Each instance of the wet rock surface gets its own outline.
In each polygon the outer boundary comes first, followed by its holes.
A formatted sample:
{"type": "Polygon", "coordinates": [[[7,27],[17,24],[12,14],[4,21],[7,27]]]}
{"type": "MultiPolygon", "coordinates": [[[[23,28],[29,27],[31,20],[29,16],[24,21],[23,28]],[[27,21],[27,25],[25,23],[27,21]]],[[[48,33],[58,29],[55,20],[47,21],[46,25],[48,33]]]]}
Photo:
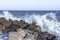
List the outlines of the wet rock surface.
{"type": "Polygon", "coordinates": [[[43,32],[41,31],[41,27],[32,23],[33,24],[26,23],[25,21],[21,20],[20,21],[14,20],[14,21],[10,19],[8,20],[7,20],[4,18],[0,18],[0,32],[1,30],[4,34],[5,32],[9,33],[9,39],[7,40],[53,40],[57,37],[55,35],[51,34],[50,34],[47,32],[43,32]]]}

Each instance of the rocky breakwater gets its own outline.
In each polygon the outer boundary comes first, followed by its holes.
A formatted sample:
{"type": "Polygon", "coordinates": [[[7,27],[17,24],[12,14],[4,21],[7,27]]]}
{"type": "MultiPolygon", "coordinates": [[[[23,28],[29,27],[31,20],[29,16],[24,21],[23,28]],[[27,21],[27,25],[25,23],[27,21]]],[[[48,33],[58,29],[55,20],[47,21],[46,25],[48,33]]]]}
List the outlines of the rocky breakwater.
{"type": "Polygon", "coordinates": [[[50,34],[47,32],[43,32],[41,31],[41,27],[37,25],[35,25],[35,23],[30,24],[22,20],[19,21],[15,20],[14,21],[10,19],[8,20],[7,20],[4,18],[0,18],[0,31],[2,31],[4,33],[9,33],[8,38],[9,36],[8,40],[54,40],[56,36],[52,34],[50,34]]]}

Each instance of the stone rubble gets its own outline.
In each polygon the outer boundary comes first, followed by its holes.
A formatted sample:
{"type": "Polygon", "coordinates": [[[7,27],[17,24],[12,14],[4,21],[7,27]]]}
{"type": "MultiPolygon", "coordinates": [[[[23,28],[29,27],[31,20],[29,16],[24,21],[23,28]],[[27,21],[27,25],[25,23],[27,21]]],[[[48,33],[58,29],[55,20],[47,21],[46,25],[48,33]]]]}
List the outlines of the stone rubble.
{"type": "Polygon", "coordinates": [[[53,40],[57,37],[55,35],[51,34],[50,34],[47,32],[43,32],[41,31],[41,27],[32,23],[33,24],[30,24],[22,20],[19,21],[15,20],[14,21],[10,19],[8,20],[6,20],[6,19],[2,17],[1,19],[0,17],[0,32],[1,30],[4,34],[5,32],[9,33],[9,39],[7,40],[53,40]]]}

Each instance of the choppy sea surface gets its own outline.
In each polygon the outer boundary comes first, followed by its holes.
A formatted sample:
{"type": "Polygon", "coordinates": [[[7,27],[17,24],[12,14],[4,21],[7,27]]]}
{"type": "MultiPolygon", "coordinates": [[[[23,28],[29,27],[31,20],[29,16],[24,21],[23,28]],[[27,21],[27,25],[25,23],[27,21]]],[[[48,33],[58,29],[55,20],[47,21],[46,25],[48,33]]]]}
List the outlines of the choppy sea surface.
{"type": "MultiPolygon", "coordinates": [[[[60,11],[0,11],[0,19],[1,17],[5,17],[7,20],[12,19],[12,20],[18,20],[18,21],[23,20],[29,23],[32,23],[35,22],[36,23],[36,25],[39,25],[41,27],[41,29],[43,32],[46,31],[49,32],[50,34],[53,34],[57,36],[57,38],[55,40],[60,40],[60,11]]],[[[8,35],[8,33],[4,34],[0,32],[0,40],[8,40],[8,36],[7,35],[8,35]],[[3,36],[3,37],[2,36],[3,36]],[[2,37],[2,38],[1,38],[2,37]]]]}

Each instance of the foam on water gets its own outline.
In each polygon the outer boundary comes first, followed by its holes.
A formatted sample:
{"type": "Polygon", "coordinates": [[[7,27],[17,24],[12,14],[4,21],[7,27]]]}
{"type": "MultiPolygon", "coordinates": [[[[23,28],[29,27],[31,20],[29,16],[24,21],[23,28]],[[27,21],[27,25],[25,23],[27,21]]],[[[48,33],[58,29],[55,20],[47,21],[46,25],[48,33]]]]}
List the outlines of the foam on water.
{"type": "Polygon", "coordinates": [[[11,13],[7,11],[3,11],[3,14],[0,14],[0,17],[5,17],[8,21],[10,19],[15,20],[19,20],[17,21],[22,20],[23,20],[29,23],[37,22],[36,23],[37,26],[38,24],[41,28],[41,29],[43,32],[46,31],[57,36],[60,36],[60,22],[58,22],[58,20],[56,18],[56,14],[51,12],[52,13],[47,13],[43,15],[35,15],[37,14],[27,15],[26,13],[26,15],[19,18],[15,16],[11,13]]]}

